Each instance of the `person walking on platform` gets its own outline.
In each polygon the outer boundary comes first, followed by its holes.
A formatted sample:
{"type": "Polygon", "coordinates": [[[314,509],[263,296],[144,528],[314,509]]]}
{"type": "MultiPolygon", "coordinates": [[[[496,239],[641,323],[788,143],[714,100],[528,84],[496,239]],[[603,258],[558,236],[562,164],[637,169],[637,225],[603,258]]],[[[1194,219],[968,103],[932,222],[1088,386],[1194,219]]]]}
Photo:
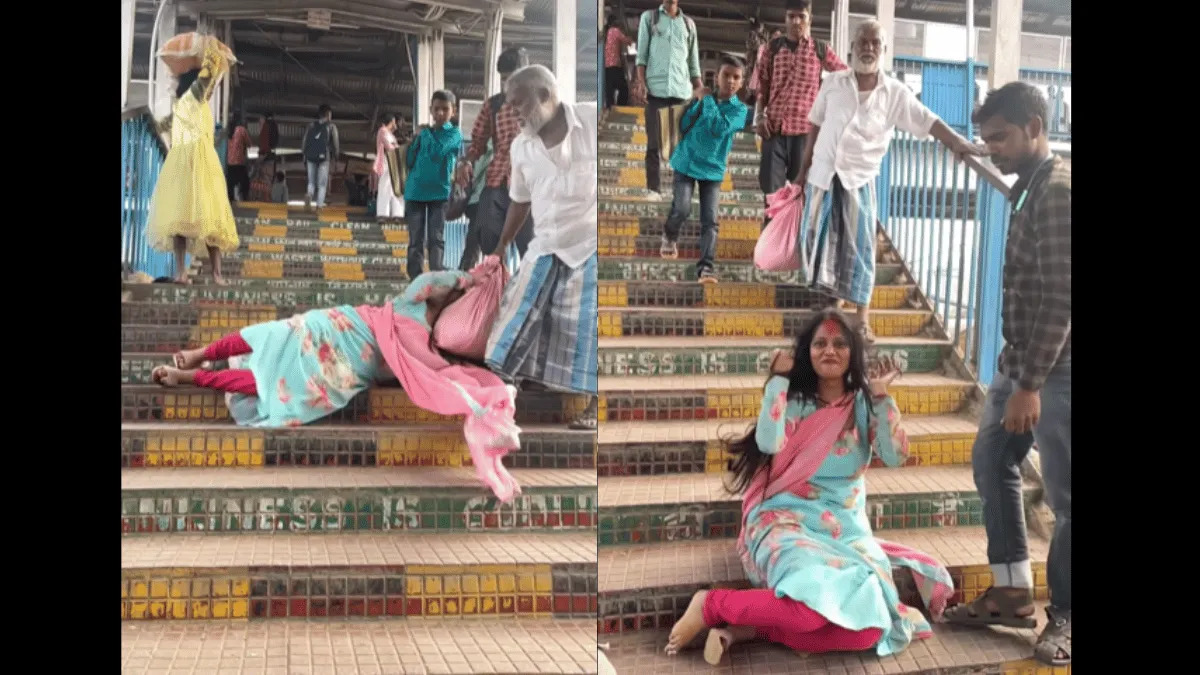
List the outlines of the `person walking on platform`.
{"type": "Polygon", "coordinates": [[[693,190],[698,184],[700,199],[700,258],[697,264],[697,276],[701,283],[715,283],[717,279],[714,263],[719,229],[718,211],[721,186],[726,172],[727,158],[732,147],[734,134],[744,128],[748,107],[735,95],[741,87],[745,68],[741,58],[728,55],[722,57],[721,66],[717,76],[718,89],[715,95],[702,87],[693,93],[693,102],[681,117],[681,131],[687,131],[670,159],[674,175],[674,200],[671,212],[665,224],[660,253],[664,259],[678,258],[678,239],[683,222],[690,216],[693,190]]]}
{"type": "Polygon", "coordinates": [[[658,109],[683,103],[702,84],[695,22],[680,11],[678,0],[665,0],[660,6],[642,13],[639,24],[636,62],[638,74],[635,86],[641,89],[646,101],[645,126],[647,139],[645,159],[647,201],[661,201],[661,162],[659,140],[658,109]]]}
{"type": "MultiPolygon", "coordinates": [[[[471,132],[471,142],[464,162],[459,167],[459,182],[466,185],[471,181],[475,162],[485,155],[491,142],[492,156],[486,167],[486,183],[475,206],[474,215],[469,222],[466,246],[460,268],[469,269],[465,261],[475,259],[481,251],[492,251],[500,238],[511,201],[509,194],[509,178],[511,171],[510,147],[520,131],[516,113],[506,101],[504,92],[500,92],[487,100],[479,112],[471,132]]],[[[529,65],[528,55],[524,48],[516,47],[503,51],[497,59],[497,69],[504,82],[519,69],[529,65]]],[[[533,224],[528,219],[515,238],[519,256],[524,256],[533,234],[533,224]]]]}
{"type": "Polygon", "coordinates": [[[821,84],[822,71],[832,72],[844,70],[848,67],[825,42],[811,36],[811,0],[788,0],[786,7],[786,35],[775,37],[760,49],[756,72],[755,130],[762,139],[759,178],[759,183],[765,197],[780,189],[787,181],[795,182],[800,173],[807,135],[812,131],[809,116],[821,84]]]}

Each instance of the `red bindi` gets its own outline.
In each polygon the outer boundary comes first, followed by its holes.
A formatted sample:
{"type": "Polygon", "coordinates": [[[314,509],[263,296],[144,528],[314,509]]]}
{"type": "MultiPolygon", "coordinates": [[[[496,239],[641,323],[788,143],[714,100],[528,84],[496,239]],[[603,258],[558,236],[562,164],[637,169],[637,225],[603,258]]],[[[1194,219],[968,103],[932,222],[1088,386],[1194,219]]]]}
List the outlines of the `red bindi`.
{"type": "Polygon", "coordinates": [[[842,331],[841,325],[835,319],[827,319],[820,325],[824,330],[832,336],[840,335],[842,331]]]}

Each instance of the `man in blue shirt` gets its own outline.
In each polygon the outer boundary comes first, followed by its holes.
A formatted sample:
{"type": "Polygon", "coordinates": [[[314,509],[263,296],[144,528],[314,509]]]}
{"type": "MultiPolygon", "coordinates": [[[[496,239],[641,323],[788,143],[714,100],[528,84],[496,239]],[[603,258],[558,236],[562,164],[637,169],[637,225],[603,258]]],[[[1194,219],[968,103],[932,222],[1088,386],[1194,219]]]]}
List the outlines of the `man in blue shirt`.
{"type": "Polygon", "coordinates": [[[638,79],[635,85],[646,95],[645,122],[647,142],[645,155],[647,198],[653,201],[660,199],[660,158],[658,138],[658,109],[683,103],[694,91],[702,86],[695,23],[680,11],[678,0],[665,0],[660,7],[643,12],[640,19],[637,42],[637,60],[638,79]]]}
{"type": "Polygon", "coordinates": [[[717,78],[717,91],[714,95],[704,88],[697,88],[693,94],[694,100],[682,116],[680,127],[682,138],[670,160],[674,175],[674,200],[671,212],[665,224],[660,253],[663,258],[674,259],[678,257],[677,242],[682,224],[689,216],[694,185],[699,183],[700,201],[700,258],[697,264],[697,272],[700,283],[713,283],[717,281],[714,264],[719,226],[717,219],[720,190],[726,171],[727,158],[732,147],[734,134],[745,127],[748,108],[735,94],[741,89],[744,75],[744,62],[736,56],[723,55],[717,78]]]}

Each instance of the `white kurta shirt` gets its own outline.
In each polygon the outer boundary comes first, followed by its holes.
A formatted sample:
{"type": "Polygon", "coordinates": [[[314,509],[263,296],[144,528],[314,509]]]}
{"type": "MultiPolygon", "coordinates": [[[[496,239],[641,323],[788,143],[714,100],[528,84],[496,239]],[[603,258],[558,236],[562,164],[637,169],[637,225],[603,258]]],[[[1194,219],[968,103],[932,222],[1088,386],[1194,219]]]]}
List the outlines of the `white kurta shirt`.
{"type": "Polygon", "coordinates": [[[854,191],[876,178],[897,126],[921,139],[927,138],[932,127],[939,118],[919,101],[909,88],[894,78],[880,72],[877,86],[861,104],[854,70],[850,69],[828,74],[809,115],[810,122],[820,127],[807,182],[820,189],[829,190],[835,175],[839,177],[844,188],[854,191]]]}
{"type": "Polygon", "coordinates": [[[523,131],[513,140],[511,147],[512,170],[509,185],[509,195],[513,202],[530,203],[535,233],[526,253],[526,260],[553,253],[572,269],[578,268],[597,252],[597,109],[594,103],[563,105],[569,129],[564,140],[554,148],[547,149],[539,135],[523,131]]]}

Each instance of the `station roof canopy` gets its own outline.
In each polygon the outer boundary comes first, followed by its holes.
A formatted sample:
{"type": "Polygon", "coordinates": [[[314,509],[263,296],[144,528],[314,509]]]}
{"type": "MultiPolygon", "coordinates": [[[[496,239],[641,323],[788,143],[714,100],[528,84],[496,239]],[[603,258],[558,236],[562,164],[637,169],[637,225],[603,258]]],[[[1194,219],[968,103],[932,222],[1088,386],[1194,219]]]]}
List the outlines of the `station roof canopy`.
{"type": "MultiPolygon", "coordinates": [[[[502,32],[503,47],[524,46],[534,63],[552,64],[554,0],[441,0],[421,2],[398,0],[185,0],[179,4],[179,31],[194,30],[200,14],[212,20],[231,20],[233,31],[233,48],[242,65],[234,70],[234,107],[253,119],[265,112],[273,112],[280,126],[282,146],[296,145],[322,102],[331,105],[346,152],[374,151],[374,133],[381,115],[392,111],[412,120],[415,88],[409,53],[416,54],[416,38],[432,29],[441,29],[445,37],[445,85],[461,99],[482,99],[485,70],[495,66],[482,61],[486,14],[498,7],[506,12],[502,32]]],[[[595,14],[578,24],[580,100],[595,100],[595,14]]],[[[150,36],[157,6],[150,0],[137,0],[133,78],[147,78],[150,36]]]]}
{"type": "MultiPolygon", "coordinates": [[[[783,0],[680,0],[680,9],[695,20],[702,50],[744,52],[751,19],[776,27],[783,26],[785,12],[783,0]]],[[[1071,35],[1071,0],[1023,0],[1023,31],[1055,35],[1071,35]]],[[[947,23],[965,24],[966,5],[964,0],[895,0],[895,12],[898,19],[947,23]]],[[[643,11],[661,5],[661,0],[606,0],[605,12],[612,12],[623,6],[627,27],[636,28],[636,19],[643,11]]],[[[813,0],[813,33],[819,37],[829,39],[834,0],[813,0]]],[[[976,0],[975,5],[975,23],[978,28],[990,27],[992,0],[976,0]]],[[[876,14],[876,0],[849,0],[850,14],[876,14]]]]}

